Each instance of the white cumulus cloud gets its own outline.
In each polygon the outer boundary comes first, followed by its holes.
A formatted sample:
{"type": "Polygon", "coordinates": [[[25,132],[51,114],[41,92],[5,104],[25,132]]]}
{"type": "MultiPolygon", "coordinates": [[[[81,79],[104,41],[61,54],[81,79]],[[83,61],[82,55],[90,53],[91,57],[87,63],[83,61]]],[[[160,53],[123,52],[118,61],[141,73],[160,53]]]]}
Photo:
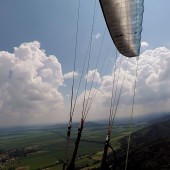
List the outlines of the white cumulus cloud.
{"type": "Polygon", "coordinates": [[[100,74],[97,70],[97,69],[93,70],[89,70],[86,76],[85,77],[87,80],[87,82],[93,82],[91,81],[96,82],[100,82],[101,78],[100,79],[100,74]]]}
{"type": "MultiPolygon", "coordinates": [[[[73,72],[62,74],[62,66],[54,55],[47,56],[45,51],[40,48],[40,43],[35,41],[30,43],[24,43],[14,49],[14,53],[10,53],[5,51],[0,51],[0,122],[1,126],[6,125],[26,124],[67,121],[68,119],[65,114],[68,106],[64,106],[64,102],[68,101],[70,94],[64,99],[64,95],[60,91],[60,87],[64,86],[64,79],[72,78],[73,72]]],[[[89,70],[88,74],[85,77],[88,82],[92,82],[93,81],[99,85],[101,82],[99,89],[92,88],[91,90],[87,88],[86,92],[80,91],[75,109],[74,120],[80,120],[84,96],[85,95],[86,100],[89,99],[88,104],[86,101],[85,106],[92,103],[87,119],[87,120],[106,119],[109,117],[110,102],[113,84],[117,91],[115,99],[117,99],[124,75],[125,75],[119,106],[118,109],[118,116],[129,115],[131,110],[136,64],[136,58],[132,58],[128,59],[128,64],[126,72],[125,71],[127,60],[123,57],[120,69],[118,66],[121,60],[118,57],[116,71],[102,77],[97,70],[89,70]],[[93,95],[96,95],[94,101],[93,99],[93,95]],[[113,81],[114,75],[115,77],[115,81],[113,81]]],[[[148,113],[165,112],[169,111],[170,101],[170,50],[164,47],[160,47],[153,50],[146,50],[139,58],[135,103],[134,115],[148,113]]],[[[74,76],[78,76],[77,71],[74,76]]]]}
{"type": "Polygon", "coordinates": [[[76,72],[71,71],[73,72],[69,72],[65,74],[64,75],[64,79],[69,79],[73,78],[73,73],[75,78],[76,77],[80,75],[76,72]]]}
{"type": "MultiPolygon", "coordinates": [[[[137,81],[135,101],[135,106],[134,115],[153,113],[168,112],[170,104],[170,69],[169,64],[170,66],[170,50],[164,47],[159,48],[145,51],[139,58],[138,72],[137,81]]],[[[125,79],[123,85],[120,101],[118,109],[118,116],[126,115],[127,116],[130,114],[132,102],[134,82],[135,77],[136,63],[136,58],[130,58],[128,61],[128,66],[126,72],[125,76],[125,69],[126,60],[124,57],[123,59],[120,70],[117,67],[115,74],[115,80],[113,83],[114,72],[109,75],[105,75],[102,79],[101,86],[98,90],[93,106],[89,114],[89,118],[93,119],[100,118],[108,118],[109,114],[110,103],[112,88],[114,83],[114,89],[117,89],[116,100],[117,100],[124,75],[125,79]],[[117,81],[118,75],[119,72],[119,78],[117,81]]],[[[81,95],[83,96],[84,92],[81,95]]],[[[85,93],[88,94],[88,92],[85,93]]]]}
{"type": "Polygon", "coordinates": [[[52,55],[48,56],[45,53],[45,51],[40,49],[40,43],[36,41],[34,42],[24,43],[19,46],[14,48],[14,53],[10,53],[5,51],[0,51],[0,124],[3,125],[24,124],[48,122],[57,120],[57,116],[61,115],[62,110],[64,107],[64,100],[63,96],[59,90],[59,87],[63,85],[63,78],[61,65],[56,57],[52,55]]]}
{"type": "Polygon", "coordinates": [[[141,42],[141,47],[144,48],[149,46],[150,45],[146,42],[141,42]]]}

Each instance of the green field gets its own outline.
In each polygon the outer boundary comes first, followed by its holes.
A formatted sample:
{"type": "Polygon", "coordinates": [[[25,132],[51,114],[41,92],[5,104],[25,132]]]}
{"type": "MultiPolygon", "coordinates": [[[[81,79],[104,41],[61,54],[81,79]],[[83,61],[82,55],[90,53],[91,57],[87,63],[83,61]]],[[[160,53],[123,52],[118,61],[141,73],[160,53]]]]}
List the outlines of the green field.
{"type": "MultiPolygon", "coordinates": [[[[33,148],[37,150],[32,153],[30,153],[23,157],[18,157],[10,163],[6,163],[1,167],[5,170],[11,167],[15,167],[12,169],[17,169],[18,167],[22,167],[26,170],[30,170],[41,169],[49,167],[49,169],[54,170],[61,169],[64,158],[66,139],[65,140],[66,132],[66,127],[54,126],[47,126],[49,127],[24,128],[0,129],[0,151],[10,151],[16,149],[22,149],[27,148],[25,149],[33,148]]],[[[81,141],[77,157],[78,158],[76,162],[77,165],[80,165],[84,163],[88,164],[90,166],[94,166],[94,160],[100,160],[102,155],[102,150],[104,146],[102,142],[104,142],[106,131],[106,126],[104,125],[98,127],[85,127],[82,136],[82,141],[81,141]]],[[[119,147],[119,139],[127,134],[129,129],[127,126],[117,126],[113,128],[113,129],[111,142],[115,149],[119,147]]],[[[72,130],[69,153],[70,153],[68,157],[70,158],[74,145],[77,132],[77,128],[73,128],[72,130]]],[[[142,127],[142,125],[135,127],[136,130],[142,127]]]]}

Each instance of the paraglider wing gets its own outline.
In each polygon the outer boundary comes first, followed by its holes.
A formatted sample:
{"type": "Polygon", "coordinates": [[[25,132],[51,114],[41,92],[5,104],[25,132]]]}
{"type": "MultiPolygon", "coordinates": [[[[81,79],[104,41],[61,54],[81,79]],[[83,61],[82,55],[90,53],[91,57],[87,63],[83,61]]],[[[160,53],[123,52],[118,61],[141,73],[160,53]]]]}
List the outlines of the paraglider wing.
{"type": "Polygon", "coordinates": [[[103,12],[106,23],[113,41],[116,47],[121,54],[127,57],[134,57],[139,55],[140,51],[140,46],[142,27],[143,18],[144,4],[144,0],[100,0],[100,4],[103,12]]]}

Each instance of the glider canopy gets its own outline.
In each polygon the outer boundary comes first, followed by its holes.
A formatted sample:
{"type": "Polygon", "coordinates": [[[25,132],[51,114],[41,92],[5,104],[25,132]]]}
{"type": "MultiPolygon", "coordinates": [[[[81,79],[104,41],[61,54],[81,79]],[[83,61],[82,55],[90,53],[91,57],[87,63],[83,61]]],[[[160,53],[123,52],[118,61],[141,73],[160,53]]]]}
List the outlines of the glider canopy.
{"type": "Polygon", "coordinates": [[[140,51],[140,44],[141,38],[142,26],[144,7],[144,0],[100,0],[100,4],[104,15],[107,26],[113,41],[116,47],[121,54],[127,57],[134,57],[139,55],[140,51]]]}

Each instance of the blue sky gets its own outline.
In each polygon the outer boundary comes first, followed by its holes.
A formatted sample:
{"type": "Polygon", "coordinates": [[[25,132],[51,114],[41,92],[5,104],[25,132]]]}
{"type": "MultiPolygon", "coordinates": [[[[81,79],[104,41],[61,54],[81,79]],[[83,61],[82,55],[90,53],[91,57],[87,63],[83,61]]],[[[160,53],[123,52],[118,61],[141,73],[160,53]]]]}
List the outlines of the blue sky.
{"type": "MultiPolygon", "coordinates": [[[[57,47],[61,49],[68,44],[66,43],[74,40],[75,25],[76,21],[77,13],[77,7],[78,1],[74,0],[68,1],[65,0],[61,1],[49,0],[51,1],[43,0],[35,0],[25,1],[19,0],[15,1],[5,0],[1,0],[0,5],[0,12],[1,26],[0,35],[3,40],[0,48],[3,50],[12,50],[12,47],[16,46],[24,42],[28,42],[34,40],[39,40],[41,43],[43,48],[46,47],[48,52],[53,54],[54,53],[56,54],[57,47]],[[50,44],[57,44],[54,46],[48,44],[50,44]]],[[[169,26],[168,17],[170,16],[169,5],[170,2],[167,0],[162,1],[160,0],[155,1],[153,0],[145,0],[145,7],[143,27],[144,29],[142,35],[143,39],[147,39],[155,44],[153,45],[155,46],[160,44],[157,44],[158,40],[162,43],[168,41],[169,26]],[[159,37],[156,39],[157,35],[159,37]]],[[[89,25],[89,20],[92,16],[93,7],[94,1],[87,0],[81,2],[81,12],[80,16],[81,34],[83,41],[86,36],[85,36],[88,31],[87,29],[82,29],[89,25]]],[[[101,14],[100,8],[98,7],[99,18],[101,18],[97,20],[97,25],[104,27],[101,14]]],[[[102,31],[102,28],[98,29],[102,31]]],[[[70,48],[70,42],[68,46],[70,48]]]]}
{"type": "MultiPolygon", "coordinates": [[[[1,23],[0,32],[0,51],[7,51],[12,54],[14,53],[14,47],[19,47],[21,44],[36,41],[40,42],[40,49],[45,50],[45,56],[54,55],[59,60],[55,64],[54,68],[61,69],[62,74],[56,73],[60,80],[55,84],[57,89],[56,94],[60,95],[58,100],[61,99],[65,105],[69,105],[69,97],[71,89],[71,79],[67,78],[63,78],[65,74],[73,71],[73,63],[75,43],[76,24],[78,0],[49,0],[31,0],[27,1],[19,0],[14,1],[8,0],[0,0],[0,19],[1,23]]],[[[148,43],[147,47],[141,49],[141,53],[147,50],[155,50],[156,48],[163,47],[170,49],[170,26],[169,22],[170,12],[169,8],[170,4],[170,0],[145,0],[145,7],[143,23],[142,41],[148,43]]],[[[92,22],[92,18],[94,7],[94,0],[81,0],[80,9],[80,15],[78,39],[76,71],[80,74],[87,49],[87,45],[89,41],[92,22]]],[[[106,27],[98,1],[97,2],[97,11],[93,35],[92,52],[92,56],[90,63],[90,70],[94,70],[97,56],[104,31],[106,27]]],[[[109,35],[108,31],[106,31],[102,52],[103,57],[108,52],[107,60],[105,66],[106,68],[107,63],[111,63],[106,76],[112,76],[113,59],[112,58],[115,53],[115,48],[109,35]]],[[[28,114],[32,116],[25,116],[19,111],[13,109],[16,115],[12,115],[11,119],[17,115],[19,115],[22,120],[29,120],[28,125],[34,117],[35,121],[38,115],[28,114]]],[[[6,111],[10,115],[8,108],[7,111],[1,110],[0,114],[6,124],[17,124],[17,120],[13,122],[7,118],[4,114],[6,111]]],[[[38,50],[39,46],[36,42],[34,45],[30,45],[26,46],[31,50],[30,46],[35,46],[38,50]]],[[[46,120],[45,111],[40,123],[47,121],[46,120]]],[[[52,80],[44,79],[46,83],[53,84],[52,80]]],[[[26,55],[26,53],[21,51],[16,54],[19,55],[26,55]]],[[[1,103],[5,103],[6,100],[3,101],[3,94],[1,94],[1,103]]],[[[99,67],[102,65],[103,60],[100,58],[99,67]]],[[[49,122],[54,121],[55,113],[49,122]]],[[[153,112],[150,110],[144,110],[144,112],[153,112]]],[[[63,116],[62,122],[68,116],[63,116]]],[[[103,75],[100,73],[101,78],[104,81],[103,75]]],[[[41,57],[42,62],[44,65],[44,59],[41,57]]],[[[1,84],[1,87],[7,87],[3,84],[1,84]]],[[[21,99],[17,99],[19,104],[21,99]]],[[[94,119],[96,115],[90,117],[94,119]]],[[[47,68],[44,72],[47,74],[47,68]]],[[[49,62],[53,63],[53,59],[49,62]]],[[[23,110],[27,112],[25,108],[23,110]]],[[[61,120],[55,120],[59,122],[61,120]]],[[[37,123],[38,121],[32,122],[37,123]]]]}
{"type": "MultiPolygon", "coordinates": [[[[74,0],[69,1],[65,0],[60,1],[50,0],[51,1],[43,0],[32,0],[26,1],[18,0],[14,1],[6,0],[1,0],[0,5],[0,18],[1,22],[0,37],[1,37],[0,50],[13,51],[13,47],[18,46],[24,42],[30,42],[35,40],[40,42],[42,48],[46,50],[47,54],[52,54],[58,57],[58,58],[63,65],[63,70],[66,72],[70,71],[72,68],[71,64],[74,53],[75,37],[76,26],[77,10],[78,1],[74,0]]],[[[170,17],[169,4],[170,2],[167,0],[162,1],[160,0],[155,1],[153,0],[145,0],[145,6],[143,28],[142,37],[142,41],[147,41],[153,48],[161,46],[169,46],[169,41],[170,31],[168,19],[170,17]]],[[[79,49],[85,49],[89,37],[91,26],[94,1],[87,0],[81,2],[80,12],[79,45],[79,49]]],[[[103,34],[105,25],[102,14],[98,3],[97,12],[97,17],[94,32],[94,36],[98,33],[103,34]]],[[[107,42],[111,44],[113,42],[109,41],[107,42]]],[[[109,39],[109,35],[107,35],[108,40],[109,39]]],[[[81,57],[83,55],[80,53],[81,57]]],[[[97,43],[94,44],[97,46],[97,43]]]]}

